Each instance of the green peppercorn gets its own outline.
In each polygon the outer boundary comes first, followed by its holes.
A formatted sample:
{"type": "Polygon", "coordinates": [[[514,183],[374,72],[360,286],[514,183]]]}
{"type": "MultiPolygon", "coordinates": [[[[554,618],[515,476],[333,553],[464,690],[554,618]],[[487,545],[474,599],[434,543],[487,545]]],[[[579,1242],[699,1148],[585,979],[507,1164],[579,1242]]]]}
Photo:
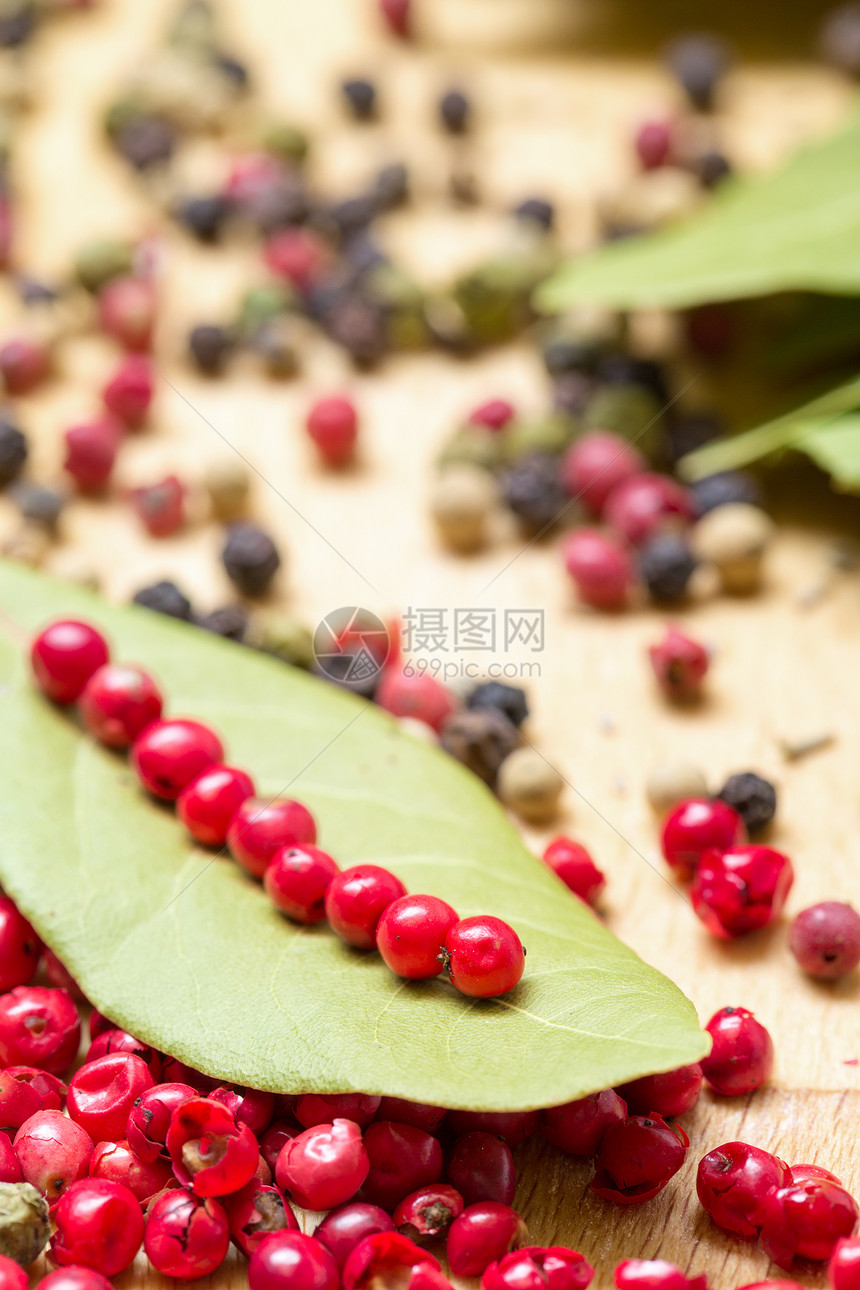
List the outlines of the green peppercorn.
{"type": "Polygon", "coordinates": [[[262,325],[271,319],[292,309],[296,304],[296,296],[286,284],[272,283],[249,288],[241,299],[237,324],[237,332],[244,340],[252,337],[262,325]]]}
{"type": "Polygon", "coordinates": [[[296,616],[284,611],[266,611],[258,610],[250,615],[244,638],[246,643],[262,652],[270,654],[293,666],[309,669],[314,661],[313,635],[309,627],[296,616]]]}
{"type": "Polygon", "coordinates": [[[513,464],[523,458],[537,453],[557,456],[563,453],[575,438],[579,427],[577,421],[559,412],[534,420],[515,421],[500,435],[494,436],[501,441],[499,446],[504,461],[513,464]]]}
{"type": "Polygon", "coordinates": [[[286,161],[299,164],[305,160],[310,149],[310,140],[305,132],[293,124],[285,122],[274,122],[265,126],[261,134],[261,143],[264,150],[286,161]]]}
{"type": "Polygon", "coordinates": [[[50,1237],[50,1226],[47,1201],[34,1187],[27,1183],[0,1183],[0,1254],[15,1261],[23,1268],[28,1268],[43,1251],[50,1237]]]}
{"type": "Polygon", "coordinates": [[[502,464],[503,458],[505,432],[495,432],[483,426],[467,423],[457,429],[442,450],[436,462],[442,468],[458,464],[466,464],[494,471],[502,464]]]}
{"type": "Polygon", "coordinates": [[[78,280],[84,288],[94,294],[98,292],[112,279],[127,274],[131,271],[133,262],[133,252],[129,244],[113,239],[94,239],[80,248],[75,260],[75,269],[78,280]]]}

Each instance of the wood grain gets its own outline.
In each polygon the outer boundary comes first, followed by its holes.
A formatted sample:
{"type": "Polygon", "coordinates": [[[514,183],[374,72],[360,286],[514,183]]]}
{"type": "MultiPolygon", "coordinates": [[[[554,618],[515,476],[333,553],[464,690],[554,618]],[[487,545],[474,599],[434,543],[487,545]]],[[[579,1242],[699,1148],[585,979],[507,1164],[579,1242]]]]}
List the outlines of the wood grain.
{"type": "MultiPolygon", "coordinates": [[[[182,339],[189,324],[222,316],[257,270],[255,249],[240,243],[223,252],[201,251],[171,229],[164,236],[166,317],[159,343],[161,376],[154,432],[134,439],[122,455],[120,485],[147,482],[169,467],[197,479],[206,463],[239,449],[255,468],[255,509],[290,554],[273,602],[292,606],[312,622],[340,604],[361,603],[386,614],[412,606],[545,609],[546,644],[531,682],[532,737],[570,780],[561,826],[587,843],[610,878],[605,912],[614,930],[685,989],[705,1017],[728,1002],[752,1007],[771,1030],[778,1048],[774,1087],[738,1102],[704,1096],[689,1124],[692,1141],[687,1167],[664,1194],[639,1210],[608,1207],[587,1193],[588,1169],[535,1142],[523,1152],[518,1199],[536,1241],[571,1243],[596,1262],[601,1290],[620,1257],[660,1255],[708,1275],[716,1290],[763,1278],[769,1269],[759,1249],[714,1230],[697,1207],[692,1186],[697,1158],[722,1141],[745,1137],[792,1160],[817,1160],[860,1189],[856,1144],[860,1110],[860,981],[819,986],[802,978],[787,953],[783,926],[728,947],[710,941],[660,866],[655,829],[641,790],[652,761],[678,755],[703,764],[715,785],[729,771],[753,767],[778,780],[781,807],[771,841],[794,856],[798,873],[790,912],[820,898],[857,899],[860,736],[857,646],[860,611],[857,575],[843,574],[815,609],[801,609],[797,594],[824,574],[830,541],[828,505],[814,523],[788,518],[769,566],[766,591],[751,603],[704,598],[682,616],[716,651],[708,702],[694,712],[670,711],[651,690],[644,653],[662,618],[648,609],[608,620],[575,607],[552,541],[528,546],[504,524],[493,548],[470,560],[457,560],[438,550],[423,505],[432,459],[451,427],[473,403],[498,392],[530,412],[543,409],[549,393],[533,348],[521,343],[463,364],[432,355],[398,357],[376,374],[355,376],[331,345],[308,336],[301,380],[270,385],[240,363],[229,382],[202,381],[182,361],[182,339]],[[343,475],[325,475],[310,459],[299,422],[312,391],[351,385],[363,409],[364,443],[360,465],[343,475]],[[835,735],[831,747],[791,766],[780,759],[778,740],[822,732],[835,735]]],[[[554,0],[439,0],[425,8],[426,42],[403,51],[381,40],[361,0],[316,0],[312,6],[263,0],[225,0],[223,8],[239,50],[247,51],[265,101],[310,126],[315,136],[314,179],[335,197],[387,160],[405,157],[413,168],[417,200],[411,211],[386,219],[385,239],[425,280],[437,283],[507,237],[503,210],[526,194],[544,192],[558,201],[565,243],[585,247],[595,231],[593,202],[632,172],[625,141],[631,120],[675,101],[657,68],[643,59],[589,58],[575,44],[587,5],[567,4],[568,45],[553,44],[554,0]],[[475,138],[454,148],[432,129],[435,97],[455,80],[474,88],[478,117],[475,138]],[[379,126],[354,128],[341,119],[334,90],[341,74],[369,71],[378,77],[385,106],[379,126]],[[445,196],[446,178],[453,167],[474,169],[486,200],[478,211],[452,214],[445,196]]],[[[58,274],[83,237],[154,226],[157,208],[98,143],[96,112],[162,28],[170,0],[107,0],[101,12],[46,32],[31,60],[39,100],[16,145],[15,182],[26,204],[20,232],[21,261],[34,273],[58,274]]],[[[175,576],[203,611],[230,599],[217,557],[220,533],[203,520],[175,539],[144,543],[118,492],[112,501],[70,506],[60,547],[48,563],[59,572],[81,562],[97,570],[107,596],[122,601],[148,579],[175,576]]],[[[760,168],[837,120],[849,98],[846,88],[810,63],[743,66],[733,75],[719,129],[740,164],[760,168]]],[[[36,439],[35,471],[43,481],[59,475],[61,428],[86,414],[113,359],[108,345],[84,336],[65,347],[61,378],[21,410],[36,439]]],[[[190,184],[219,174],[218,146],[205,144],[183,161],[190,184]]],[[[125,1289],[166,1285],[142,1261],[118,1283],[125,1289]]],[[[211,1290],[244,1285],[242,1265],[232,1256],[211,1290]]],[[[689,406],[706,405],[714,392],[701,377],[684,398],[689,406]]],[[[0,501],[0,530],[10,531],[12,508],[0,501]]],[[[823,1285],[821,1270],[799,1272],[810,1285],[823,1285]]],[[[15,315],[9,294],[2,301],[4,319],[15,315]]]]}

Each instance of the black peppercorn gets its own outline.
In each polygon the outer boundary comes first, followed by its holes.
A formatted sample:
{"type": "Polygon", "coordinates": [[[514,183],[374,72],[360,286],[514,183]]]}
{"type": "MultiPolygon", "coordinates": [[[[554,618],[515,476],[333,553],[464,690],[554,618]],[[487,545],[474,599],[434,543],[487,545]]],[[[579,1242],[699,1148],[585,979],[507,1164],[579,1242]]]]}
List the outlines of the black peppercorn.
{"type": "Polygon", "coordinates": [[[827,62],[853,78],[860,78],[860,3],[848,3],[835,8],[825,15],[819,37],[819,45],[822,55],[827,62]]]}
{"type": "Polygon", "coordinates": [[[580,372],[572,371],[559,376],[553,384],[553,409],[570,417],[580,417],[584,412],[594,393],[594,383],[591,378],[580,372]]]}
{"type": "Polygon", "coordinates": [[[228,576],[241,592],[250,596],[261,595],[267,590],[281,563],[281,559],[274,541],[264,530],[251,523],[238,523],[230,526],[222,552],[222,560],[228,576]]]}
{"type": "Polygon", "coordinates": [[[243,91],[248,89],[251,81],[250,74],[246,65],[231,55],[220,53],[215,57],[215,64],[218,69],[236,90],[243,91]]]}
{"type": "Polygon", "coordinates": [[[457,89],[451,89],[442,96],[439,103],[439,118],[442,126],[450,134],[464,134],[469,126],[471,107],[469,100],[463,92],[457,89]]]}
{"type": "Polygon", "coordinates": [[[191,603],[174,582],[167,580],[162,580],[138,591],[133,598],[133,603],[146,608],[183,621],[191,621],[193,616],[191,603]]]}
{"type": "Polygon", "coordinates": [[[355,363],[361,366],[372,366],[381,358],[386,349],[386,333],[384,316],[378,307],[355,293],[347,293],[335,303],[328,314],[326,324],[332,338],[348,352],[355,363]]]}
{"type": "Polygon", "coordinates": [[[25,306],[51,305],[60,297],[58,291],[47,284],[41,281],[25,275],[15,275],[14,285],[20,299],[25,306]]]}
{"type": "Polygon", "coordinates": [[[743,772],[730,776],[716,796],[736,810],[743,820],[749,833],[752,834],[764,828],[773,818],[776,812],[777,798],[775,787],[768,781],[754,772],[743,772]]]}
{"type": "Polygon", "coordinates": [[[529,711],[526,694],[520,687],[511,686],[497,681],[490,681],[479,684],[467,697],[466,705],[469,710],[484,709],[492,709],[498,712],[518,729],[529,715],[529,711]]]}
{"type": "Polygon", "coordinates": [[[440,742],[443,748],[490,786],[494,786],[499,768],[504,760],[520,743],[516,729],[493,708],[479,708],[453,714],[446,722],[442,730],[440,742]]]}
{"type": "Polygon", "coordinates": [[[235,606],[227,606],[211,612],[197,620],[197,625],[202,629],[236,642],[242,642],[248,625],[247,615],[239,608],[235,606]]]}
{"type": "Polygon", "coordinates": [[[687,454],[723,435],[726,428],[724,421],[717,415],[707,412],[696,412],[684,414],[674,414],[667,418],[664,427],[664,441],[661,452],[672,466],[687,454]]]}
{"type": "Polygon", "coordinates": [[[669,68],[687,95],[693,107],[703,112],[713,109],[716,90],[730,62],[729,52],[724,42],[717,37],[708,33],[696,33],[679,37],[670,44],[666,52],[666,60],[669,68]]]}
{"type": "Polygon", "coordinates": [[[345,103],[354,118],[359,121],[366,121],[371,120],[375,117],[377,108],[377,99],[376,88],[371,81],[361,78],[352,78],[342,82],[341,91],[345,103]]]}
{"type": "Polygon", "coordinates": [[[25,481],[18,481],[11,490],[13,499],[23,518],[54,532],[66,500],[62,494],[42,486],[25,481]]]}
{"type": "Polygon", "coordinates": [[[174,126],[162,117],[151,115],[140,115],[130,119],[115,132],[114,144],[121,155],[133,168],[142,171],[171,159],[176,145],[176,132],[174,126]]]}
{"type": "Polygon", "coordinates": [[[290,173],[275,181],[262,186],[260,190],[242,202],[242,211],[253,221],[264,235],[302,223],[309,214],[309,200],[304,180],[299,173],[290,173]]]}
{"type": "Polygon", "coordinates": [[[528,532],[538,532],[552,524],[564,510],[569,499],[560,481],[558,459],[550,453],[534,452],[523,457],[512,466],[502,481],[502,495],[506,504],[528,532]]]}
{"type": "Polygon", "coordinates": [[[366,193],[342,200],[329,208],[328,214],[340,238],[345,241],[367,229],[379,212],[379,203],[375,193],[366,193]]]}
{"type": "Polygon", "coordinates": [[[555,222],[555,213],[554,206],[549,201],[538,198],[531,198],[523,201],[514,210],[515,217],[524,223],[533,224],[547,232],[551,231],[555,222]]]}
{"type": "Polygon", "coordinates": [[[380,209],[391,210],[402,204],[407,198],[409,194],[409,174],[406,166],[401,163],[393,163],[386,166],[378,173],[374,185],[374,192],[380,209]]]}
{"type": "Polygon", "coordinates": [[[723,471],[704,477],[691,485],[698,515],[702,516],[721,506],[739,503],[757,506],[761,503],[760,491],[756,480],[751,476],[741,471],[723,471]]]}
{"type": "Polygon", "coordinates": [[[185,199],[176,207],[176,215],[181,224],[195,237],[203,243],[212,243],[218,240],[228,214],[228,204],[222,196],[216,194],[209,196],[198,196],[185,199]]]}
{"type": "Polygon", "coordinates": [[[228,329],[222,326],[213,324],[203,324],[194,327],[189,334],[188,343],[189,355],[200,372],[206,375],[215,376],[221,373],[233,348],[233,339],[228,329]]]}
{"type": "Polygon", "coordinates": [[[698,563],[685,537],[680,533],[666,532],[655,535],[640,549],[639,564],[641,577],[653,599],[663,602],[673,602],[681,600],[686,594],[689,581],[698,563]]]}
{"type": "Polygon", "coordinates": [[[0,47],[7,48],[17,48],[27,43],[35,32],[37,17],[35,4],[30,0],[19,0],[21,1],[8,7],[8,11],[0,14],[0,47]]]}
{"type": "Polygon", "coordinates": [[[731,175],[732,171],[731,165],[724,154],[715,149],[710,149],[693,160],[692,168],[704,188],[710,190],[715,188],[731,175]]]}
{"type": "Polygon", "coordinates": [[[0,418],[0,488],[4,487],[17,477],[26,462],[28,455],[28,446],[26,436],[13,424],[4,418],[0,418]]]}

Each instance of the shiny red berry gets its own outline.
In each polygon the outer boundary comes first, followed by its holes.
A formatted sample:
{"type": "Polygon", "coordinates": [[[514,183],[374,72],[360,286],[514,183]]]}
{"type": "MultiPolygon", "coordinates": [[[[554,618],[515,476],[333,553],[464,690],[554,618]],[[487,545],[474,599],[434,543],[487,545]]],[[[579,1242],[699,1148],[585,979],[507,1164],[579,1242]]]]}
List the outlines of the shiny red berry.
{"type": "Polygon", "coordinates": [[[150,674],[136,665],[120,664],[106,664],[93,673],[80,696],[80,712],[87,730],[106,747],[125,750],[152,721],[160,719],[164,699],[150,674]]]}
{"type": "Polygon", "coordinates": [[[117,1141],[125,1136],[129,1116],[137,1099],[152,1087],[154,1082],[146,1065],[139,1057],[127,1052],[116,1052],[86,1063],[75,1073],[69,1084],[67,1099],[67,1111],[71,1119],[84,1128],[94,1142],[117,1141]]]}
{"type": "Polygon", "coordinates": [[[492,399],[475,407],[468,417],[468,424],[483,426],[493,431],[499,431],[503,429],[514,419],[516,412],[514,406],[506,399],[492,399]]]}
{"type": "Polygon", "coordinates": [[[331,1209],[351,1199],[365,1181],[370,1167],[368,1152],[363,1144],[360,1129],[351,1120],[335,1119],[332,1123],[316,1125],[285,1143],[277,1159],[275,1171],[276,1183],[302,1208],[318,1210],[331,1209]]]}
{"type": "Polygon", "coordinates": [[[144,1235],[144,1220],[138,1200],[128,1188],[118,1183],[96,1178],[86,1178],[71,1184],[62,1196],[53,1212],[55,1231],[50,1243],[50,1257],[59,1266],[77,1265],[92,1268],[107,1277],[114,1277],[131,1265],[139,1249],[144,1235]]]}
{"type": "Polygon", "coordinates": [[[366,1237],[377,1233],[394,1231],[394,1223],[390,1215],[380,1207],[363,1202],[353,1202],[336,1208],[327,1215],[312,1234],[331,1254],[340,1270],[353,1250],[366,1237]]]}
{"type": "Polygon", "coordinates": [[[176,803],[177,814],[195,841],[208,847],[221,847],[226,843],[229,824],[242,803],[254,795],[254,785],[250,776],[241,769],[215,762],[200,772],[180,793],[176,803]]]}
{"type": "Polygon", "coordinates": [[[539,1126],[540,1116],[539,1111],[517,1112],[485,1112],[451,1111],[447,1119],[447,1126],[457,1136],[474,1131],[486,1132],[503,1139],[513,1149],[522,1144],[536,1132],[539,1126]]]}
{"type": "Polygon", "coordinates": [[[171,536],[183,527],[186,517],[186,485],[172,473],[153,484],[139,487],[129,491],[128,498],[138,518],[150,536],[160,538],[171,536]]]}
{"type": "Polygon", "coordinates": [[[53,1205],[72,1183],[87,1176],[93,1149],[93,1141],[83,1128],[57,1110],[44,1110],[38,1112],[24,1122],[15,1135],[13,1146],[21,1168],[23,1179],[47,1197],[49,1205],[53,1205]]]}
{"type": "Polygon", "coordinates": [[[594,1270],[580,1253],[563,1247],[526,1247],[507,1255],[498,1262],[490,1265],[481,1278],[481,1290],[551,1290],[585,1290],[593,1278],[594,1270]]]}
{"type": "Polygon", "coordinates": [[[138,1098],[129,1115],[127,1125],[127,1138],[132,1148],[141,1159],[146,1162],[170,1158],[166,1146],[166,1138],[173,1112],[186,1102],[198,1096],[193,1086],[179,1082],[156,1084],[138,1098]]]}
{"type": "Polygon", "coordinates": [[[618,1093],[611,1089],[544,1110],[541,1114],[541,1126],[543,1134],[547,1141],[574,1156],[595,1156],[606,1131],[613,1125],[625,1123],[627,1116],[627,1105],[618,1093]]]}
{"type": "Polygon", "coordinates": [[[96,420],[71,427],[64,434],[65,449],[64,468],[73,478],[79,492],[84,494],[99,493],[106,487],[112,473],[122,439],[123,432],[121,424],[111,415],[106,415],[96,420]]]}
{"type": "Polygon", "coordinates": [[[20,1183],[23,1179],[21,1166],[15,1153],[10,1139],[4,1133],[0,1135],[0,1182],[7,1183],[20,1183]]]}
{"type": "Polygon", "coordinates": [[[448,1114],[445,1109],[434,1105],[412,1102],[408,1100],[394,1097],[383,1097],[380,1103],[377,1119],[410,1124],[437,1135],[448,1114]]]}
{"type": "Polygon", "coordinates": [[[718,1226],[742,1236],[756,1236],[761,1223],[761,1211],[766,1196],[774,1189],[785,1185],[792,1179],[788,1165],[767,1151],[744,1142],[729,1142],[714,1149],[700,1160],[697,1169],[696,1190],[701,1205],[718,1226]]]}
{"type": "Polygon", "coordinates": [[[392,32],[400,38],[408,38],[411,33],[411,22],[412,0],[378,0],[379,10],[392,32]]]}
{"type": "Polygon", "coordinates": [[[626,606],[635,582],[633,561],[628,551],[613,537],[591,528],[583,527],[575,530],[564,541],[562,550],[566,570],[573,580],[580,600],[585,604],[600,610],[620,610],[626,606]]]}
{"type": "Polygon", "coordinates": [[[377,947],[386,965],[396,974],[408,979],[426,979],[440,975],[443,969],[439,959],[441,949],[451,928],[460,920],[456,911],[444,901],[433,896],[419,894],[402,896],[389,905],[380,918],[376,932],[377,947]]]}
{"type": "Polygon", "coordinates": [[[776,1264],[788,1271],[796,1257],[825,1261],[831,1257],[839,1240],[854,1234],[860,1214],[860,1208],[852,1196],[839,1184],[826,1179],[808,1179],[802,1182],[792,1182],[769,1193],[763,1204],[760,1235],[763,1249],[776,1264]]]}
{"type": "Polygon", "coordinates": [[[330,257],[329,247],[319,234],[307,228],[288,228],[275,233],[265,242],[264,255],[267,266],[276,276],[288,280],[299,292],[306,293],[313,287],[327,267],[330,257]]]}
{"type": "MultiPolygon", "coordinates": [[[[35,974],[42,950],[41,940],[31,925],[20,912],[12,899],[0,894],[0,991],[7,992],[17,987],[27,985],[35,974]]],[[[9,1121],[2,1120],[3,1125],[9,1121]]]]}
{"type": "Polygon", "coordinates": [[[59,1078],[35,1067],[20,1065],[5,1068],[4,1076],[12,1078],[17,1082],[25,1085],[39,1098],[39,1110],[62,1110],[65,1102],[66,1086],[59,1078]]]}
{"type": "Polygon", "coordinates": [[[605,875],[595,864],[586,848],[569,838],[561,836],[554,839],[548,844],[543,853],[543,859],[572,892],[589,905],[596,904],[606,885],[605,875]]]}
{"type": "Polygon", "coordinates": [[[325,900],[325,915],[332,929],[346,942],[356,948],[366,950],[375,949],[377,927],[382,914],[398,898],[406,894],[405,886],[395,875],[380,866],[365,864],[346,869],[334,876],[327,889],[325,900]]]}
{"type": "Polygon", "coordinates": [[[562,460],[560,470],[562,484],[571,497],[581,502],[595,516],[599,516],[609,495],[615,487],[643,470],[646,462],[636,448],[621,436],[608,431],[594,430],[585,433],[570,447],[562,460]]]}
{"type": "Polygon", "coordinates": [[[694,910],[709,932],[718,938],[727,939],[747,934],[769,925],[780,916],[793,883],[794,874],[792,864],[788,857],[772,848],[759,845],[744,845],[722,852],[714,850],[706,852],[701,859],[695,875],[690,895],[694,910]]]}
{"type": "Polygon", "coordinates": [[[451,1272],[457,1276],[481,1276],[490,1264],[499,1260],[512,1251],[520,1248],[528,1241],[528,1231],[521,1217],[508,1205],[487,1201],[470,1206],[455,1218],[448,1231],[446,1242],[446,1253],[451,1272]]]}
{"type": "Polygon", "coordinates": [[[481,998],[493,998],[508,993],[520,982],[525,966],[525,951],[517,934],[509,924],[494,916],[480,915],[460,920],[452,927],[444,941],[441,960],[444,969],[455,988],[467,996],[481,998]]]}
{"type": "Polygon", "coordinates": [[[615,1268],[614,1279],[617,1290],[707,1290],[707,1278],[703,1275],[689,1277],[677,1266],[664,1260],[651,1260],[629,1259],[623,1261],[615,1268]]]}
{"type": "Polygon", "coordinates": [[[358,417],[353,401],[343,396],[329,396],[316,401],[307,413],[306,424],[307,431],[323,462],[330,466],[342,466],[353,458],[358,435],[358,417]]]}
{"type": "Polygon", "coordinates": [[[51,367],[51,353],[49,348],[41,339],[22,335],[11,338],[0,345],[0,374],[5,384],[6,392],[14,396],[26,395],[38,386],[47,376],[51,367]]]}
{"type": "Polygon", "coordinates": [[[44,1277],[37,1283],[37,1290],[112,1290],[112,1283],[100,1273],[88,1268],[78,1267],[59,1268],[44,1277]]]}
{"type": "Polygon", "coordinates": [[[789,948],[803,971],[819,980],[833,980],[850,972],[860,964],[860,915],[851,905],[835,901],[825,901],[805,909],[794,918],[789,931],[789,948]]]}
{"type": "Polygon", "coordinates": [[[88,1063],[112,1053],[122,1053],[133,1054],[144,1062],[155,1083],[161,1078],[162,1056],[157,1050],[137,1039],[129,1033],[118,1028],[110,1028],[99,1033],[90,1045],[85,1058],[88,1063]]]}
{"type": "Polygon", "coordinates": [[[673,123],[665,119],[655,119],[643,122],[637,129],[634,138],[634,149],[642,169],[647,171],[661,168],[671,163],[675,144],[673,123]]]}
{"type": "Polygon", "coordinates": [[[362,1197],[390,1212],[408,1195],[419,1188],[438,1182],[442,1175],[443,1159],[441,1146],[435,1137],[411,1125],[377,1120],[365,1132],[364,1143],[369,1163],[369,1169],[362,1191],[362,1197]]]}
{"type": "Polygon", "coordinates": [[[132,765],[145,789],[157,797],[172,801],[207,767],[223,760],[224,750],[220,739],[210,728],[196,721],[184,719],[171,719],[155,721],[137,737],[131,748],[132,765]]]}
{"type": "Polygon", "coordinates": [[[692,1109],[698,1099],[703,1084],[703,1072],[700,1064],[694,1063],[665,1073],[642,1077],[620,1086],[617,1091],[627,1104],[630,1114],[658,1114],[665,1118],[678,1118],[692,1109]]]}
{"type": "Polygon", "coordinates": [[[393,666],[384,668],[375,693],[375,701],[385,710],[398,717],[407,717],[420,720],[439,733],[447,718],[454,712],[456,705],[453,695],[444,685],[426,672],[415,672],[408,674],[393,666]]]}
{"type": "Polygon", "coordinates": [[[256,1090],[240,1085],[221,1085],[209,1094],[210,1100],[220,1102],[227,1107],[237,1124],[245,1124],[257,1138],[266,1130],[273,1118],[275,1111],[276,1099],[274,1094],[260,1090],[256,1090]]]}
{"type": "Polygon", "coordinates": [[[842,1184],[842,1180],[831,1171],[819,1165],[808,1163],[800,1163],[790,1166],[790,1182],[802,1182],[811,1179],[815,1180],[822,1179],[842,1184]]]}
{"type": "Polygon", "coordinates": [[[113,279],[103,287],[98,296],[99,323],[105,332],[129,350],[144,351],[150,349],[156,313],[156,300],[154,282],[149,278],[125,276],[113,279]]]}
{"type": "Polygon", "coordinates": [[[837,1241],[827,1268],[828,1283],[832,1290],[857,1290],[860,1285],[860,1236],[844,1237],[837,1241]]]}
{"type": "Polygon", "coordinates": [[[312,1237],[296,1231],[285,1231],[268,1236],[257,1246],[250,1258],[248,1276],[250,1290],[339,1290],[340,1280],[337,1265],[328,1250],[312,1237]]]}
{"type": "Polygon", "coordinates": [[[274,1178],[277,1159],[284,1144],[301,1133],[301,1127],[293,1119],[275,1118],[265,1131],[261,1134],[259,1139],[261,1155],[268,1165],[274,1178]]]}
{"type": "Polygon", "coordinates": [[[243,802],[233,817],[228,828],[227,840],[232,857],[252,876],[262,878],[275,853],[283,847],[302,847],[316,842],[317,833],[314,818],[305,806],[292,799],[279,798],[269,801],[252,796],[243,802]]]}
{"type": "Polygon", "coordinates": [[[62,1075],[68,1069],[77,1053],[81,1031],[79,1014],[72,998],[66,990],[35,986],[22,986],[0,996],[0,1066],[33,1065],[53,1075],[62,1075]]]}
{"type": "Polygon", "coordinates": [[[638,1204],[650,1199],[663,1189],[684,1163],[689,1140],[680,1124],[667,1124],[659,1115],[629,1117],[624,1123],[610,1126],[604,1135],[595,1160],[595,1174],[590,1187],[601,1198],[624,1204],[638,1204]]]}
{"type": "Polygon", "coordinates": [[[148,1210],[144,1236],[144,1250],[154,1269],[164,1275],[183,1280],[192,1280],[212,1274],[223,1262],[229,1249],[230,1233],[227,1215],[222,1205],[213,1198],[201,1198],[183,1189],[163,1193],[148,1210]]]}
{"type": "Polygon", "coordinates": [[[43,1108],[42,1099],[34,1088],[24,1080],[18,1079],[8,1070],[0,1071],[0,1123],[5,1131],[16,1130],[33,1115],[43,1108]]]}
{"type": "Polygon", "coordinates": [[[120,1183],[129,1189],[142,1205],[173,1182],[173,1174],[169,1164],[162,1160],[146,1163],[136,1156],[126,1140],[100,1141],[93,1152],[89,1167],[90,1176],[120,1183]]]}
{"type": "Polygon", "coordinates": [[[709,654],[704,646],[675,627],[670,625],[661,641],[649,648],[649,659],[658,685],[668,699],[674,702],[684,703],[696,700],[700,696],[709,665],[709,654]]]}
{"type": "Polygon", "coordinates": [[[484,1131],[470,1131],[457,1138],[447,1165],[447,1178],[461,1194],[465,1204],[469,1206],[486,1201],[493,1201],[506,1205],[513,1204],[516,1188],[516,1168],[510,1146],[497,1137],[484,1131]]]}
{"type": "Polygon", "coordinates": [[[77,620],[59,620],[47,626],[35,638],[31,647],[31,663],[35,679],[41,690],[56,703],[69,704],[78,699],[93,674],[108,661],[108,646],[102,635],[93,627],[77,620]]]}
{"type": "Polygon", "coordinates": [[[745,1095],[757,1089],[769,1079],[773,1069],[774,1053],[773,1045],[769,1032],[746,1008],[726,1007],[715,1013],[705,1027],[712,1040],[711,1054],[702,1059],[701,1066],[705,1080],[716,1092],[729,1096],[745,1095]]]}
{"type": "Polygon", "coordinates": [[[131,354],[124,357],[102,389],[102,399],[108,412],[129,429],[137,429],[145,421],[154,397],[154,375],[150,359],[140,354],[131,354]]]}
{"type": "Polygon", "coordinates": [[[173,1111],[166,1137],[166,1146],[177,1178],[182,1185],[191,1188],[197,1196],[218,1197],[232,1193],[245,1186],[254,1177],[259,1157],[259,1148],[253,1133],[245,1124],[238,1124],[226,1106],[211,1099],[198,1097],[185,1102],[173,1111]]]}
{"type": "Polygon", "coordinates": [[[249,1258],[269,1234],[286,1230],[299,1231],[298,1223],[292,1210],[277,1187],[253,1180],[235,1193],[225,1198],[223,1203],[227,1214],[232,1238],[236,1246],[249,1258]]]}
{"type": "Polygon", "coordinates": [[[328,854],[310,843],[302,846],[282,846],[275,854],[264,873],[264,886],[271,901],[280,911],[297,923],[313,925],[325,920],[325,898],[330,882],[339,871],[338,863],[328,854]]]}
{"type": "Polygon", "coordinates": [[[422,1284],[416,1277],[423,1269],[439,1270],[438,1261],[428,1252],[400,1233],[392,1231],[373,1234],[360,1241],[350,1253],[343,1268],[343,1290],[368,1290],[377,1285],[395,1285],[405,1290],[418,1290],[422,1284]]]}
{"type": "Polygon", "coordinates": [[[436,1182],[419,1188],[402,1199],[395,1208],[393,1214],[394,1223],[398,1230],[419,1243],[426,1238],[444,1235],[454,1220],[463,1212],[464,1202],[459,1192],[449,1184],[436,1182]]]}
{"type": "Polygon", "coordinates": [[[628,541],[638,546],[656,533],[670,526],[681,526],[690,523],[695,516],[695,506],[690,492],[676,481],[666,476],[648,472],[642,472],[618,483],[611,491],[604,505],[603,516],[607,523],[628,541]]]}
{"type": "Polygon", "coordinates": [[[12,1259],[4,1255],[0,1255],[0,1290],[29,1290],[29,1279],[26,1270],[12,1259]]]}
{"type": "Polygon", "coordinates": [[[320,1124],[331,1124],[334,1119],[348,1119],[362,1129],[370,1125],[377,1115],[382,1099],[361,1094],[342,1094],[338,1095],[304,1094],[297,1098],[294,1109],[295,1118],[305,1129],[320,1124]]]}
{"type": "Polygon", "coordinates": [[[704,852],[710,849],[725,851],[746,842],[747,834],[742,818],[734,809],[718,799],[691,798],[682,800],[669,811],[663,823],[661,835],[661,847],[665,860],[680,878],[688,879],[692,877],[704,852]]]}

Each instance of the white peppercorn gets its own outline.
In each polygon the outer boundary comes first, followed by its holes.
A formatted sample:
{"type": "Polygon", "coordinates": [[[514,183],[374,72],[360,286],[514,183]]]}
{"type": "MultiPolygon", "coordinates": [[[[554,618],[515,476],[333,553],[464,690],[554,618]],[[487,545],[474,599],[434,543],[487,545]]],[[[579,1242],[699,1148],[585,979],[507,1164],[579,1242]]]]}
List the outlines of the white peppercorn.
{"type": "Polygon", "coordinates": [[[502,763],[498,773],[497,787],[500,798],[508,807],[526,821],[535,824],[548,823],[555,817],[564,784],[563,776],[534,748],[524,747],[513,751],[502,763]]]}

